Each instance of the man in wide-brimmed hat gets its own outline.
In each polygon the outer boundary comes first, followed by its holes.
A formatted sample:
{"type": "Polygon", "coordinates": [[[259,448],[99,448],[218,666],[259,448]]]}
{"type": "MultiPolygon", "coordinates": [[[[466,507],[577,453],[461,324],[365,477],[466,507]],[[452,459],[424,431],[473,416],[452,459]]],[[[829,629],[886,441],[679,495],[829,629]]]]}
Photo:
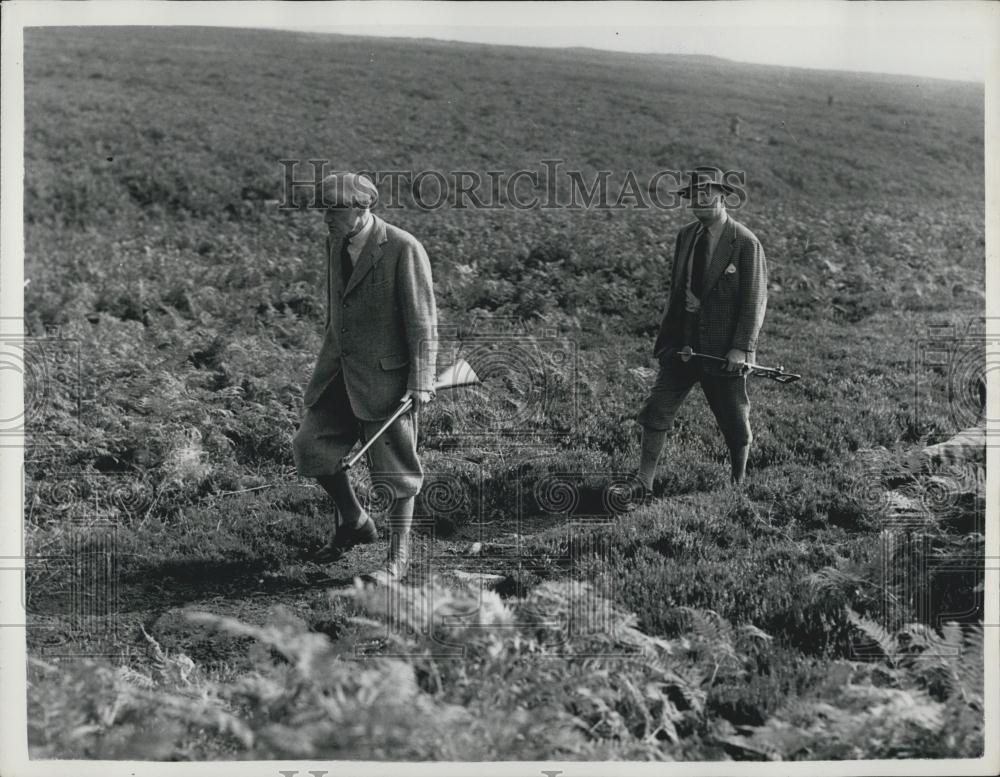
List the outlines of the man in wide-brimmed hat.
{"type": "Polygon", "coordinates": [[[767,304],[767,272],[764,252],[757,236],[727,213],[726,198],[739,200],[743,190],[729,183],[719,167],[698,167],[690,175],[690,182],[676,193],[690,201],[689,208],[696,220],[681,228],[676,238],[670,290],[653,351],[660,364],[658,377],[638,417],[643,430],[637,478],[645,496],[652,495],[653,479],[663,443],[678,410],[694,384],[699,382],[730,451],[732,481],[738,485],[744,480],[751,435],[744,363],[752,362],[767,304]],[[725,364],[679,355],[686,345],[696,352],[724,358],[725,364]]]}
{"type": "Polygon", "coordinates": [[[322,182],[324,217],[329,233],[326,240],[326,283],[327,311],[324,341],[304,397],[305,412],[294,442],[294,457],[299,474],[315,477],[337,505],[341,521],[332,539],[319,553],[318,560],[335,561],[353,546],[377,541],[376,525],[357,500],[346,471],[339,469],[341,460],[361,438],[371,438],[405,398],[414,397],[414,410],[400,417],[368,452],[373,481],[389,490],[393,501],[389,516],[389,544],[386,574],[398,578],[405,576],[414,503],[424,478],[416,450],[418,409],[432,398],[436,368],[436,307],[429,260],[423,247],[413,236],[370,213],[379,193],[369,178],[352,173],[327,175],[322,182]]]}

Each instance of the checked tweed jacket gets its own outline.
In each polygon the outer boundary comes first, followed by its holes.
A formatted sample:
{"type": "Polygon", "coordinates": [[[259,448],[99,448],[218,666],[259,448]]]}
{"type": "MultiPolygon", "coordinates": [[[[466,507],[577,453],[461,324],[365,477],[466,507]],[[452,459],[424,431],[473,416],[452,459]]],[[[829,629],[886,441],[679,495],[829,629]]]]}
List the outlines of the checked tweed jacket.
{"type": "MultiPolygon", "coordinates": [[[[756,235],[729,215],[726,225],[705,271],[698,329],[699,352],[723,358],[732,347],[749,352],[748,360],[752,361],[767,304],[767,271],[764,251],[756,235]]],[[[658,358],[672,350],[692,344],[690,334],[685,332],[685,297],[687,261],[699,228],[699,222],[695,221],[682,227],[676,238],[670,292],[654,347],[654,355],[658,358]]],[[[720,364],[699,358],[703,371],[712,374],[723,374],[720,364]]]]}
{"type": "Polygon", "coordinates": [[[315,404],[329,384],[342,369],[349,400],[355,416],[360,420],[373,421],[388,418],[396,408],[407,389],[432,391],[435,382],[437,346],[436,341],[437,318],[430,264],[424,248],[413,236],[373,215],[374,225],[345,289],[340,269],[340,246],[326,241],[327,271],[327,314],[324,341],[304,397],[306,408],[315,404]]]}

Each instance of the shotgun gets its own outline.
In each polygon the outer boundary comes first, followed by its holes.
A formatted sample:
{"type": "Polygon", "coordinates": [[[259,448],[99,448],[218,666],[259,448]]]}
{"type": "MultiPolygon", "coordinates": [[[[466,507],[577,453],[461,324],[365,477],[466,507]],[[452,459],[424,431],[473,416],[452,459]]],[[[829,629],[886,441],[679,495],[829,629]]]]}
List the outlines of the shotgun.
{"type": "MultiPolygon", "coordinates": [[[[477,385],[480,381],[474,370],[465,360],[459,359],[453,365],[442,372],[437,379],[434,387],[434,391],[448,390],[466,386],[477,385]]],[[[353,467],[381,435],[385,433],[397,419],[412,409],[414,401],[412,397],[401,402],[396,410],[382,426],[360,449],[357,453],[344,457],[340,463],[340,471],[345,471],[353,467]]]]}
{"type": "MultiPolygon", "coordinates": [[[[756,375],[772,379],[782,384],[795,382],[801,379],[801,375],[787,372],[783,366],[772,368],[754,364],[746,363],[742,369],[743,374],[756,375]]],[[[700,358],[721,363],[726,363],[727,359],[694,352],[688,345],[676,353],[683,358],[683,356],[700,358]]]]}

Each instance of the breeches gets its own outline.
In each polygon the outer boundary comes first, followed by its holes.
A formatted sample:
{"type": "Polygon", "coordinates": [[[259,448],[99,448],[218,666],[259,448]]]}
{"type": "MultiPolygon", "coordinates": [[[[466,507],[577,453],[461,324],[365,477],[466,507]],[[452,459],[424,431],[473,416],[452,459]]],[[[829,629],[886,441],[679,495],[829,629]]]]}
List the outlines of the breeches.
{"type": "Polygon", "coordinates": [[[695,358],[685,363],[675,356],[662,358],[658,376],[645,403],[638,416],[638,421],[646,428],[658,431],[668,431],[672,426],[678,410],[695,384],[699,382],[727,444],[732,448],[750,444],[752,437],[749,418],[750,404],[746,388],[746,376],[711,375],[705,372],[695,358]]]}
{"type": "MultiPolygon", "coordinates": [[[[315,477],[334,474],[342,460],[359,440],[369,440],[381,427],[384,421],[365,421],[357,419],[353,414],[341,372],[330,384],[314,405],[306,409],[293,442],[294,461],[300,476],[315,477]]],[[[418,424],[416,414],[412,411],[400,417],[368,451],[369,465],[374,487],[387,486],[396,500],[419,494],[423,481],[423,472],[416,451],[418,424]]]]}

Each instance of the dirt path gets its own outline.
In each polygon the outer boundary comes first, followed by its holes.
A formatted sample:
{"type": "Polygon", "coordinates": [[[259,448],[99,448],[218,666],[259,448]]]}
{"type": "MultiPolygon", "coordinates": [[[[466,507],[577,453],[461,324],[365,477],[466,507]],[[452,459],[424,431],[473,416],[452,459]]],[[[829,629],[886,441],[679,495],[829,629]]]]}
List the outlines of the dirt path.
{"type": "MultiPolygon", "coordinates": [[[[385,539],[373,546],[356,548],[336,563],[321,565],[305,559],[273,570],[251,569],[244,565],[200,571],[190,576],[178,575],[120,582],[115,593],[113,612],[106,615],[82,615],[78,604],[54,591],[33,596],[29,610],[28,653],[41,658],[90,656],[142,662],[149,648],[143,629],[168,652],[183,652],[201,665],[235,666],[245,660],[248,640],[230,638],[195,627],[185,618],[185,611],[197,610],[234,618],[257,625],[265,623],[271,610],[279,605],[295,613],[315,629],[336,637],[342,626],[332,615],[329,592],[358,585],[384,561],[385,539]]],[[[503,596],[517,592],[521,578],[519,550],[523,542],[564,524],[562,516],[542,516],[526,521],[465,526],[446,539],[433,539],[426,534],[414,533],[413,557],[407,583],[418,584],[432,574],[462,585],[474,581],[497,589],[503,596]]],[[[553,565],[550,572],[557,576],[561,571],[553,565]]]]}

